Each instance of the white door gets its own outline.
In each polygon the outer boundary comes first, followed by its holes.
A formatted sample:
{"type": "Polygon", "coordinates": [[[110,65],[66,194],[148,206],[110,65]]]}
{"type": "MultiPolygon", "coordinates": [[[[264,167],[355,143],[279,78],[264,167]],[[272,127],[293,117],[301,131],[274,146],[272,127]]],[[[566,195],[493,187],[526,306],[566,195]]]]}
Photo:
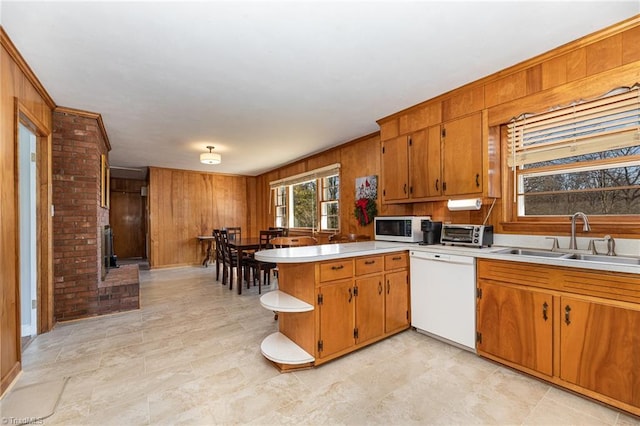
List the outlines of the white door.
{"type": "Polygon", "coordinates": [[[19,160],[19,191],[20,223],[19,227],[20,237],[20,292],[21,314],[21,337],[37,335],[37,239],[36,216],[36,134],[20,123],[19,134],[18,154],[19,160]]]}

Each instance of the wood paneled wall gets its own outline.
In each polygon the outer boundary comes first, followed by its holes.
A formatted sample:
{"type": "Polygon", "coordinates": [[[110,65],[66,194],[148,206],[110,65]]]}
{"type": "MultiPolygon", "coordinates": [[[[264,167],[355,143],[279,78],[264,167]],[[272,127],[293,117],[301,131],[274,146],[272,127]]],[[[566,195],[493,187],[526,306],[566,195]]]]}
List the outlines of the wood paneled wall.
{"type": "Polygon", "coordinates": [[[248,199],[255,200],[255,195],[250,195],[255,184],[252,177],[199,172],[151,167],[149,173],[149,196],[150,236],[149,261],[152,268],[200,264],[203,257],[202,248],[197,240],[197,235],[211,235],[213,229],[229,226],[241,226],[244,235],[255,235],[250,219],[256,213],[250,213],[248,207],[248,199]]]}
{"type": "MultiPolygon", "coordinates": [[[[377,175],[380,179],[380,133],[376,132],[315,155],[306,158],[261,175],[257,179],[258,223],[261,230],[274,225],[274,213],[270,207],[272,202],[269,187],[271,181],[277,180],[332,164],[341,163],[340,212],[340,232],[362,234],[374,236],[373,223],[360,227],[354,214],[355,200],[355,179],[364,176],[377,175]]],[[[381,205],[379,195],[377,205],[379,215],[392,215],[411,214],[412,205],[381,205]]],[[[320,242],[327,242],[330,233],[315,235],[320,242]]]]}
{"type": "Polygon", "coordinates": [[[0,299],[0,395],[5,391],[21,369],[19,293],[19,251],[17,185],[16,145],[18,116],[23,115],[28,122],[37,124],[34,129],[37,135],[38,199],[39,244],[38,259],[40,313],[39,330],[44,332],[53,326],[52,298],[51,251],[51,222],[48,214],[51,203],[51,145],[52,111],[55,105],[0,26],[0,40],[2,47],[0,54],[0,201],[0,299]]]}

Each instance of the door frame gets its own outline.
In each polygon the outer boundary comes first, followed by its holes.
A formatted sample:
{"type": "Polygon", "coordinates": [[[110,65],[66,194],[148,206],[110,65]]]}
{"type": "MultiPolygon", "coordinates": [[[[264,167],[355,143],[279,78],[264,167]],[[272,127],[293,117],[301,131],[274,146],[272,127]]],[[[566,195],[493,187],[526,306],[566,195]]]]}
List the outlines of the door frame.
{"type": "MultiPolygon", "coordinates": [[[[37,307],[38,317],[36,335],[48,331],[54,326],[53,307],[53,273],[52,192],[52,131],[49,125],[43,122],[23,103],[15,97],[14,156],[15,164],[18,165],[19,124],[23,124],[36,135],[36,228],[38,245],[37,250],[37,307]]],[[[14,193],[18,214],[16,218],[16,229],[19,229],[19,171],[17,166],[14,170],[15,184],[14,193]]],[[[16,287],[16,300],[20,301],[20,256],[18,251],[16,258],[16,269],[18,276],[18,283],[16,287]]],[[[17,325],[21,323],[21,311],[19,303],[16,310],[17,325]]],[[[17,347],[21,347],[20,343],[21,333],[16,333],[17,347]]],[[[20,240],[20,235],[17,231],[15,245],[19,248],[20,240]]],[[[21,361],[21,353],[18,360],[21,361]]]]}

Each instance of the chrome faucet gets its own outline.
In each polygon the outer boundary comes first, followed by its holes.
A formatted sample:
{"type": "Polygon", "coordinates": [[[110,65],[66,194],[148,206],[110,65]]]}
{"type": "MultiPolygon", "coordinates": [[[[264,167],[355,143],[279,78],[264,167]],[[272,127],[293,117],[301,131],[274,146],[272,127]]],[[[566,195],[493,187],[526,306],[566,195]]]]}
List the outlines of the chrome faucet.
{"type": "Polygon", "coordinates": [[[576,232],[576,221],[579,216],[583,220],[583,231],[588,232],[591,230],[588,219],[586,214],[582,212],[575,212],[571,217],[571,235],[570,240],[569,249],[573,250],[577,249],[576,232]]]}

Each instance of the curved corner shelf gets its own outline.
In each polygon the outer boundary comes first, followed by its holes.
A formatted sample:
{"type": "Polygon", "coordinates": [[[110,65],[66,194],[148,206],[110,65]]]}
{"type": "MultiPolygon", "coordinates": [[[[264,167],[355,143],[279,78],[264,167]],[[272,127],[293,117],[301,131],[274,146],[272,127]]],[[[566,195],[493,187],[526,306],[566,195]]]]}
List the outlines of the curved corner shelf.
{"type": "Polygon", "coordinates": [[[263,307],[274,312],[306,312],[314,310],[314,306],[279,290],[275,290],[261,295],[260,302],[263,307]]]}
{"type": "Polygon", "coordinates": [[[281,364],[295,365],[311,363],[315,361],[315,358],[283,334],[279,332],[275,332],[264,339],[261,345],[261,351],[264,356],[271,361],[281,364]]]}

